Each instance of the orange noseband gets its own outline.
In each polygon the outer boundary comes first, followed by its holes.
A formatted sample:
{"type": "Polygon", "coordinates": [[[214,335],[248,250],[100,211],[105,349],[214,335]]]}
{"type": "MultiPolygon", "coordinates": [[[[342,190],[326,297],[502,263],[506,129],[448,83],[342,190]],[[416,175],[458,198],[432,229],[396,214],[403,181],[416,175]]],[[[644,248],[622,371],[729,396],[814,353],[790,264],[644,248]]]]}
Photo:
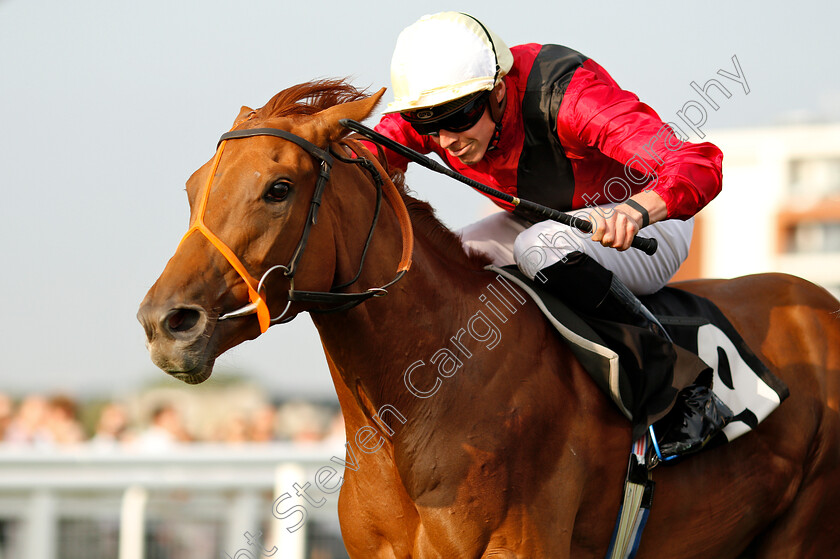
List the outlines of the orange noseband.
{"type": "Polygon", "coordinates": [[[248,272],[245,267],[232,250],[208,228],[204,221],[204,217],[211,188],[226,143],[224,139],[219,144],[202,197],[195,221],[180,241],[179,247],[193,232],[197,231],[204,235],[217,250],[222,254],[244,281],[248,289],[249,300],[256,310],[261,333],[265,332],[270,325],[270,313],[266,303],[258,291],[259,284],[248,272]]]}

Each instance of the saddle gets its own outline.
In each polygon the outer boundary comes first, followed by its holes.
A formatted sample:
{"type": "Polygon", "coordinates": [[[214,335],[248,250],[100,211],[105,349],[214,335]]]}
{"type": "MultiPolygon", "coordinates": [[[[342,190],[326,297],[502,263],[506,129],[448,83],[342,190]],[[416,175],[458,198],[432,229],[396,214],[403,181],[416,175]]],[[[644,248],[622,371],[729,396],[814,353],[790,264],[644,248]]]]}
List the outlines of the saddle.
{"type": "Polygon", "coordinates": [[[718,308],[708,299],[671,287],[640,299],[666,329],[672,341],[653,336],[646,329],[585,315],[573,310],[548,289],[521,273],[516,266],[487,267],[515,284],[532,298],[596,383],[631,422],[634,441],[650,432],[652,445],[660,459],[667,460],[683,456],[730,441],[752,430],[790,395],[787,386],[764,365],[718,308]]]}

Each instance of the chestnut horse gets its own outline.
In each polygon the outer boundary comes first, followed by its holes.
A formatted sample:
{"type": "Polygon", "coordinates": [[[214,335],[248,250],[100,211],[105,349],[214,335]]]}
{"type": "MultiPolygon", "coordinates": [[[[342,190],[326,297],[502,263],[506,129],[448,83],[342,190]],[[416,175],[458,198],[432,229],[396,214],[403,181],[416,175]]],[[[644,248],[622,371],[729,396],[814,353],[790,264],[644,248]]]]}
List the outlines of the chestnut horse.
{"type": "MultiPolygon", "coordinates": [[[[269,319],[338,307],[342,301],[313,298],[288,302],[290,289],[323,292],[352,281],[337,291],[383,295],[377,288],[392,282],[404,247],[406,206],[415,236],[412,268],[382,296],[336,312],[311,315],[321,337],[346,424],[349,451],[338,505],[344,542],[351,558],[602,558],[606,552],[617,515],[631,441],[629,423],[597,387],[532,303],[521,302],[487,269],[484,255],[464,253],[458,239],[436,219],[429,206],[400,191],[382,206],[372,237],[368,235],[377,205],[377,188],[369,171],[345,160],[349,154],[340,118],[366,119],[383,93],[367,97],[341,81],[302,84],[280,93],[256,112],[244,107],[233,128],[248,131],[228,136],[214,161],[202,166],[187,182],[192,227],[143,302],[138,315],[145,329],[152,361],[166,372],[191,384],[207,379],[219,354],[261,333],[269,319]],[[316,221],[311,218],[312,198],[318,183],[325,187],[316,221]],[[335,158],[327,181],[322,159],[329,148],[335,158]],[[235,312],[250,300],[260,316],[235,312]]],[[[840,324],[837,300],[822,289],[795,277],[775,274],[685,283],[679,286],[715,301],[761,358],[789,387],[791,396],[754,431],[725,446],[706,451],[682,463],[653,470],[657,492],[638,556],[678,558],[825,558],[840,550],[840,324]]]]}

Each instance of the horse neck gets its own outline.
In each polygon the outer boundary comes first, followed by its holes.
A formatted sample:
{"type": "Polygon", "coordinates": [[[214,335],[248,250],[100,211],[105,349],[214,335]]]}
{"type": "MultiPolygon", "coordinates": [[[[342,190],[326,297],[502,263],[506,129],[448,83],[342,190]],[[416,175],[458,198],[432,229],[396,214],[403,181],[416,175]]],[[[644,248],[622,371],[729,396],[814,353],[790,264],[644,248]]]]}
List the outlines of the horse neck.
{"type": "MultiPolygon", "coordinates": [[[[420,359],[426,362],[443,346],[455,347],[451,341],[481,307],[482,290],[496,277],[472,264],[466,254],[441,249],[430,234],[428,224],[420,224],[413,214],[415,240],[412,267],[400,281],[389,289],[385,297],[371,299],[351,310],[334,314],[312,314],[332,367],[331,373],[340,399],[352,399],[353,403],[341,401],[343,409],[348,404],[363,408],[368,418],[387,403],[404,411],[418,404],[418,398],[408,390],[403,378],[405,369],[420,359]]],[[[383,202],[382,213],[359,280],[348,289],[358,290],[381,286],[394,277],[401,247],[401,231],[393,211],[383,202]]],[[[358,267],[359,247],[363,246],[366,227],[372,217],[373,197],[365,195],[366,201],[356,204],[343,203],[334,207],[340,212],[333,225],[336,237],[336,278],[352,277],[358,267]]]]}

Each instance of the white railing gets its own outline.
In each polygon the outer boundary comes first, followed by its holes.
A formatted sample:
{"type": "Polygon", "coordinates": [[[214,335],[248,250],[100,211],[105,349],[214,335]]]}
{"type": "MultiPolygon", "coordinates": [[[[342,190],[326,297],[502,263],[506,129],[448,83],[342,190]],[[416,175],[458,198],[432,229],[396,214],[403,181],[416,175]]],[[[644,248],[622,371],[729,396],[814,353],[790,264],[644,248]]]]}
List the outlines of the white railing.
{"type": "MultiPolygon", "coordinates": [[[[315,473],[327,466],[342,475],[343,446],[337,444],[302,446],[285,443],[230,445],[188,444],[160,453],[145,453],[116,449],[104,451],[90,446],[83,446],[70,450],[44,450],[0,446],[0,519],[19,523],[15,554],[26,559],[57,559],[61,557],[58,534],[59,519],[118,517],[119,559],[143,559],[146,535],[150,518],[160,514],[177,515],[177,507],[185,508],[184,501],[192,502],[192,511],[223,526],[223,534],[213,536],[221,543],[219,556],[242,559],[261,557],[252,538],[265,528],[261,543],[267,551],[275,547],[283,552],[275,557],[304,559],[308,524],[314,520],[336,526],[338,493],[318,493],[315,473]]],[[[331,490],[339,480],[336,476],[329,485],[331,490]]],[[[18,559],[10,555],[1,559],[18,559]]]]}

